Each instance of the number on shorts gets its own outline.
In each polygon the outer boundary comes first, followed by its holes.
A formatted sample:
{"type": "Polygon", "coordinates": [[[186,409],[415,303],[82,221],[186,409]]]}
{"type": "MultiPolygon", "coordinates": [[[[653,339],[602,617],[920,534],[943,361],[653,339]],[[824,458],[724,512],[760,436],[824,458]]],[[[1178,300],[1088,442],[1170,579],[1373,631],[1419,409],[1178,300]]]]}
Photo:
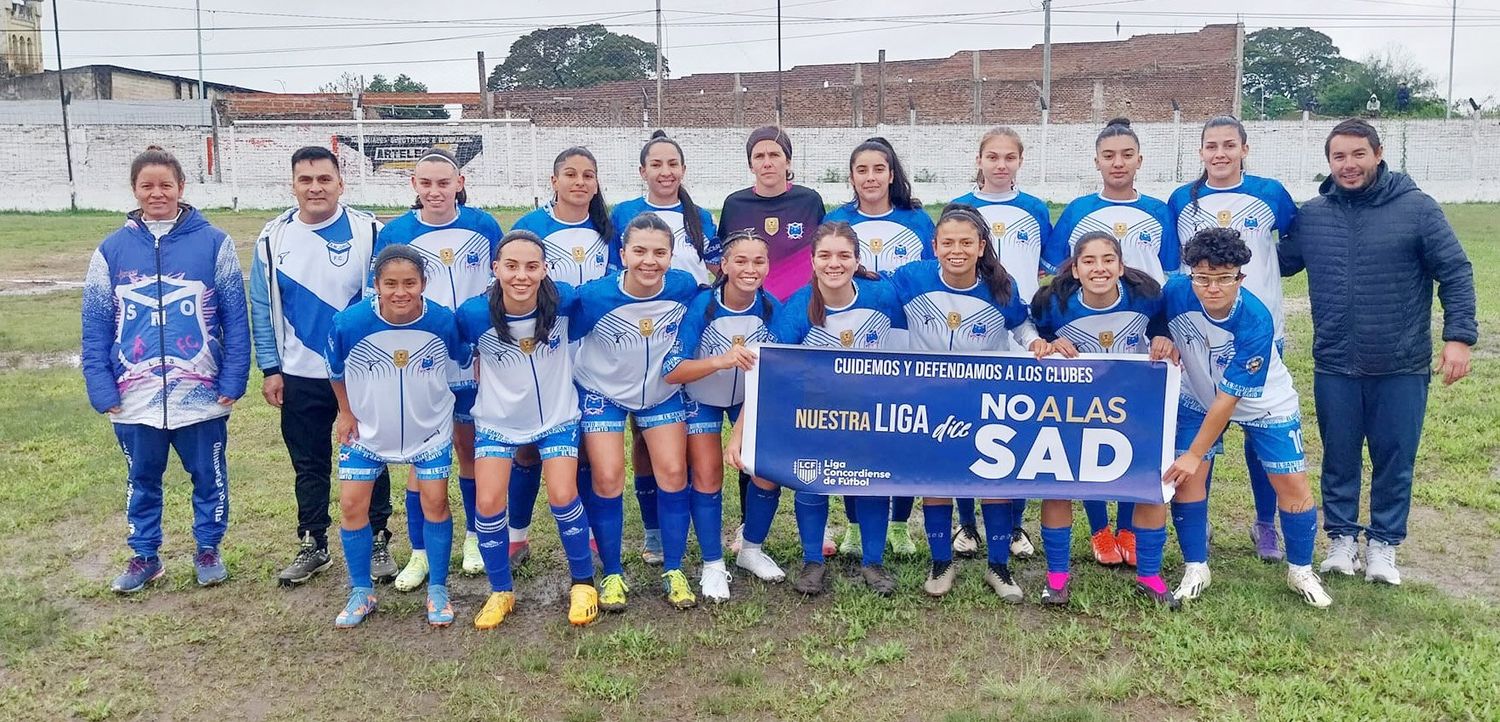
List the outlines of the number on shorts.
{"type": "Polygon", "coordinates": [[[1294,429],[1287,432],[1292,442],[1297,453],[1304,454],[1302,434],[1300,427],[1299,429],[1294,429]]]}

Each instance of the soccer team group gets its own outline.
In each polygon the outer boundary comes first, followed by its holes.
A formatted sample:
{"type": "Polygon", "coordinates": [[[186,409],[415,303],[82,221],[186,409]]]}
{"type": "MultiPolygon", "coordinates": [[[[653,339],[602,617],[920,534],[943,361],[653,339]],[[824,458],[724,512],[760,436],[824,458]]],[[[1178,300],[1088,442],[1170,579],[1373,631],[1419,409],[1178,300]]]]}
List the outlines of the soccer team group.
{"type": "MultiPolygon", "coordinates": [[[[1281,356],[1284,329],[1278,244],[1298,210],[1280,182],[1244,173],[1250,140],[1238,119],[1217,116],[1201,130],[1202,175],[1163,202],[1135,190],[1143,150],[1127,119],[1108,122],[1094,143],[1102,190],[1070,203],[1054,225],[1044,202],[1017,189],[1025,148],[1017,132],[998,126],[978,139],[976,189],[946,206],[936,221],[923,209],[890,142],[874,137],[852,149],[848,168],[854,199],[828,212],[816,191],[791,181],[792,139],[776,126],[755,129],[744,146],[754,184],[725,198],[718,222],[684,190],[687,161],[679,144],[659,131],[639,150],[642,197],[607,207],[593,154],[581,147],[565,149],[552,164],[553,198],[505,231],[491,215],[468,204],[461,167],[451,154],[434,148],[412,166],[413,209],[388,223],[342,204],[338,159],[326,147],[303,147],[290,158],[296,205],[269,222],[256,242],[247,294],[232,240],[182,199],[184,175],[176,158],[154,145],[135,159],[130,180],[140,207],[98,247],[88,270],[83,309],[82,367],[91,404],[112,420],[128,466],[126,513],[133,556],[111,588],[132,594],[162,576],[162,476],[172,447],[192,479],[197,582],[211,586],[229,576],[218,550],[228,523],[227,417],[246,389],[253,350],[295,469],[301,548],[279,579],[298,585],[328,567],[329,487],[336,439],[340,538],[352,590],[334,625],[353,628],[377,609],[376,580],[410,592],[427,583],[426,621],[444,627],[456,619],[447,583],[455,530],[447,490],[455,456],[463,512],[462,571],[487,575],[492,592],[473,620],[481,630],[498,626],[515,605],[511,571],[530,557],[532,516],[543,487],[572,580],[567,618],[577,626],[626,608],[629,588],[623,566],[627,432],[646,563],[662,567],[658,585],[675,608],[731,598],[726,545],[737,567],[771,583],[787,576],[763,548],[782,497],[780,487],[740,472],[740,527],[724,540],[722,494],[725,465],[740,466],[739,411],[759,343],[962,352],[1024,350],[1039,358],[1094,353],[1147,354],[1183,368],[1171,505],[1138,504],[1085,502],[1096,562],[1135,567],[1137,592],[1172,610],[1209,587],[1207,499],[1212,461],[1228,424],[1242,426],[1257,511],[1251,537],[1262,559],[1286,561],[1288,586],[1314,608],[1333,603],[1312,565],[1318,512],[1305,472],[1297,392],[1281,356]],[[389,464],[410,465],[404,502],[411,553],[402,569],[391,558],[389,464]],[[1175,589],[1160,576],[1170,514],[1186,565],[1175,589]],[[683,570],[691,530],[702,555],[697,590],[683,570]]],[[[907,525],[914,500],[851,496],[842,540],[828,530],[829,497],[798,492],[793,507],[804,558],[791,586],[805,595],[824,591],[826,556],[859,556],[861,578],[874,593],[890,595],[898,586],[883,557],[918,553],[907,525]]],[[[921,510],[932,563],[924,591],[941,597],[954,587],[958,557],[987,556],[985,581],[1006,603],[1024,600],[1009,560],[1037,553],[1022,523],[1025,500],[924,499],[921,510]]],[[[1040,545],[1048,568],[1041,604],[1068,605],[1073,501],[1041,501],[1040,545]]],[[[1328,139],[1341,153],[1374,154],[1379,143],[1349,120],[1328,139]]]]}

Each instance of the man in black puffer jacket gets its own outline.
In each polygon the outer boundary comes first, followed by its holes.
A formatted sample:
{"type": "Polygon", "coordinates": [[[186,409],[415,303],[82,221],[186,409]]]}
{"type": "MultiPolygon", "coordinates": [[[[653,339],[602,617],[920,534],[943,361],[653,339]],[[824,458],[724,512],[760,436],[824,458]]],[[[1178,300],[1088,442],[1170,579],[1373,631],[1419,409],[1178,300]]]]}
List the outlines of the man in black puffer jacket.
{"type": "Polygon", "coordinates": [[[1405,175],[1387,169],[1376,130],[1363,120],[1347,120],[1335,126],[1324,145],[1331,175],[1321,184],[1319,196],[1305,203],[1278,249],[1283,276],[1306,270],[1314,325],[1315,403],[1324,449],[1321,480],[1325,531],[1333,542],[1320,571],[1352,575],[1364,566],[1367,580],[1400,584],[1394,549],[1405,539],[1413,473],[1432,371],[1431,310],[1434,280],[1443,309],[1443,346],[1438,372],[1449,385],[1469,373],[1470,347],[1477,342],[1476,302],[1471,264],[1437,203],[1405,175]],[[1369,526],[1358,524],[1363,445],[1368,441],[1373,467],[1369,526]],[[1359,554],[1358,535],[1363,528],[1368,544],[1363,560],[1359,554]]]}

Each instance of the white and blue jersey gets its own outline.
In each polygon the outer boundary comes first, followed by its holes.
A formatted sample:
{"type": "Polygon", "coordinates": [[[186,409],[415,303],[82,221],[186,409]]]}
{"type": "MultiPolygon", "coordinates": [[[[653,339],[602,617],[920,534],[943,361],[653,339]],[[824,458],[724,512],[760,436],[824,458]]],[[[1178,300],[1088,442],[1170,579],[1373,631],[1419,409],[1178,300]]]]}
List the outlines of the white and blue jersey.
{"type": "Polygon", "coordinates": [[[679,203],[669,206],[659,206],[651,203],[643,196],[613,206],[611,217],[614,235],[609,245],[617,254],[623,246],[623,234],[628,224],[637,216],[647,212],[654,213],[671,228],[674,238],[671,267],[691,273],[700,285],[707,285],[714,279],[707,266],[720,264],[722,251],[711,212],[701,207],[697,209],[704,237],[700,239],[703,247],[701,254],[688,237],[685,224],[683,203],[679,203]]]}
{"type": "Polygon", "coordinates": [[[1015,279],[1022,299],[1032,299],[1039,287],[1038,276],[1042,273],[1052,274],[1069,255],[1066,239],[1053,233],[1049,210],[1045,202],[1034,196],[1014,190],[1001,195],[975,190],[952,201],[974,206],[990,225],[992,241],[1003,266],[1015,279]]]}
{"type": "Polygon", "coordinates": [[[1175,223],[1166,204],[1157,199],[1139,194],[1131,201],[1108,200],[1098,193],[1075,199],[1065,208],[1054,229],[1054,233],[1065,242],[1070,255],[1081,237],[1090,232],[1101,231],[1117,237],[1121,245],[1124,264],[1147,273],[1159,282],[1164,282],[1168,274],[1177,274],[1180,269],[1180,246],[1175,223]]]}
{"type": "Polygon", "coordinates": [[[1195,199],[1191,184],[1178,188],[1169,198],[1168,205],[1176,222],[1179,237],[1184,243],[1198,231],[1207,228],[1233,228],[1239,231],[1252,253],[1251,261],[1241,268],[1246,277],[1242,285],[1264,303],[1274,318],[1277,340],[1285,336],[1282,284],[1277,249],[1277,239],[1286,235],[1296,214],[1296,205],[1281,183],[1275,180],[1246,174],[1238,184],[1227,188],[1216,188],[1205,183],[1199,187],[1195,199]]]}
{"type": "Polygon", "coordinates": [[[557,284],[559,303],[556,317],[546,338],[536,337],[537,315],[507,316],[508,341],[502,341],[492,323],[488,297],[472,298],[461,307],[457,316],[459,335],[462,341],[472,346],[479,373],[479,390],[472,412],[477,434],[514,446],[533,443],[577,422],[579,418],[578,397],[573,381],[573,364],[568,346],[569,315],[575,300],[575,290],[566,284],[557,284]]]}
{"type": "Polygon", "coordinates": [[[309,225],[298,219],[298,208],[289,209],[267,223],[256,242],[250,277],[251,318],[258,367],[307,378],[326,378],[327,368],[323,356],[334,315],[361,300],[380,224],[372,214],[342,206],[335,215],[323,222],[309,225]]]}
{"type": "MultiPolygon", "coordinates": [[[[705,289],[700,292],[687,307],[677,339],[663,367],[663,373],[669,373],[684,360],[709,358],[727,353],[733,346],[745,346],[773,342],[767,323],[779,312],[781,304],[764,291],[758,291],[750,306],[744,309],[732,309],[723,302],[722,289],[705,289]],[[707,317],[710,308],[714,311],[712,320],[707,317]]],[[[690,400],[702,405],[725,409],[741,404],[745,394],[745,373],[735,367],[717,371],[684,387],[690,400]]]]}
{"type": "Polygon", "coordinates": [[[1061,337],[1069,340],[1080,353],[1129,354],[1146,354],[1150,352],[1151,340],[1154,331],[1165,331],[1162,297],[1146,298],[1136,294],[1124,282],[1117,282],[1119,296],[1113,304],[1103,308],[1094,308],[1086,305],[1081,288],[1063,303],[1064,299],[1055,295],[1049,297],[1046,308],[1034,319],[1040,336],[1050,341],[1061,337]]]}
{"type": "MultiPolygon", "coordinates": [[[[493,280],[492,262],[502,234],[500,224],[486,211],[461,205],[454,220],[439,226],[421,220],[418,210],[414,209],[394,220],[379,233],[374,249],[376,257],[387,244],[407,244],[420,253],[426,262],[424,296],[454,313],[468,299],[484,294],[493,280]]],[[[450,367],[449,381],[455,389],[467,392],[475,387],[473,370],[467,361],[450,367]]],[[[467,414],[467,409],[460,409],[460,415],[467,414]]]]}
{"type": "Polygon", "coordinates": [[[1168,282],[1162,292],[1169,330],[1181,357],[1183,388],[1179,405],[1202,415],[1207,412],[1220,390],[1239,398],[1232,420],[1248,426],[1265,425],[1297,417],[1299,413],[1299,397],[1274,341],[1274,327],[1269,311],[1253,294],[1240,289],[1236,301],[1226,319],[1216,320],[1209,317],[1194,292],[1188,276],[1178,276],[1168,282]]]}
{"type": "Polygon", "coordinates": [[[923,208],[896,208],[879,215],[870,215],[859,211],[857,201],[852,201],[827,213],[824,222],[844,222],[851,225],[859,242],[860,262],[868,269],[887,276],[906,264],[934,258],[933,250],[934,222],[923,208]]]}
{"type": "Polygon", "coordinates": [[[995,299],[984,282],[978,278],[969,288],[959,289],[951,286],[942,278],[939,261],[927,261],[902,267],[890,280],[902,304],[912,349],[932,351],[1000,351],[1012,349],[1010,337],[1015,336],[1016,348],[1024,349],[1037,338],[1036,331],[1029,322],[1027,308],[1018,291],[1018,285],[1012,277],[1010,297],[1002,300],[995,299]]]}
{"type": "Polygon", "coordinates": [[[609,244],[610,239],[602,237],[589,218],[575,223],[562,222],[553,215],[551,205],[533,210],[519,218],[512,230],[528,230],[542,239],[549,277],[556,281],[578,286],[605,276],[610,268],[618,266],[618,249],[609,244]]]}
{"type": "Polygon", "coordinates": [[[579,287],[569,329],[570,339],[580,341],[573,376],[580,386],[619,407],[632,412],[646,411],[676,396],[680,387],[665,383],[662,366],[677,337],[688,304],[699,291],[696,281],[685,271],[669,269],[664,276],[662,288],[648,298],[637,298],[624,291],[625,272],[617,272],[579,287]]]}
{"type": "Polygon", "coordinates": [[[426,298],[421,317],[404,324],[390,324],[378,314],[379,298],[371,298],[336,314],[325,352],[330,380],[344,382],[350,409],[357,421],[358,439],[351,447],[363,455],[388,463],[408,463],[427,459],[451,447],[454,396],[447,379],[450,366],[469,363],[469,347],[459,339],[453,312],[426,298]]]}
{"type": "Polygon", "coordinates": [[[855,298],[846,307],[825,307],[825,322],[815,326],[809,317],[808,306],[816,280],[794,293],[773,318],[769,329],[774,342],[815,347],[868,349],[888,348],[887,341],[892,329],[905,330],[906,318],[893,285],[885,280],[872,280],[856,277],[852,280],[855,298]]]}

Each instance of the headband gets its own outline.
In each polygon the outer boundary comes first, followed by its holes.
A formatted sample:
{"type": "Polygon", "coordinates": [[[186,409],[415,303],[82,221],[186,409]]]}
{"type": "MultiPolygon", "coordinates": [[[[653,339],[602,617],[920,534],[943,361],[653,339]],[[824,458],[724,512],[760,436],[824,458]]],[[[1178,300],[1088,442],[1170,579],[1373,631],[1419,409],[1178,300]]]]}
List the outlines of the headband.
{"type": "Polygon", "coordinates": [[[433,160],[441,161],[453,166],[456,170],[460,168],[454,159],[442,153],[431,152],[416,160],[417,164],[433,160]]]}
{"type": "Polygon", "coordinates": [[[792,145],[789,137],[778,126],[764,126],[752,131],[746,144],[747,161],[751,158],[755,145],[762,141],[769,140],[776,142],[782,149],[788,159],[792,158],[792,145]]]}

